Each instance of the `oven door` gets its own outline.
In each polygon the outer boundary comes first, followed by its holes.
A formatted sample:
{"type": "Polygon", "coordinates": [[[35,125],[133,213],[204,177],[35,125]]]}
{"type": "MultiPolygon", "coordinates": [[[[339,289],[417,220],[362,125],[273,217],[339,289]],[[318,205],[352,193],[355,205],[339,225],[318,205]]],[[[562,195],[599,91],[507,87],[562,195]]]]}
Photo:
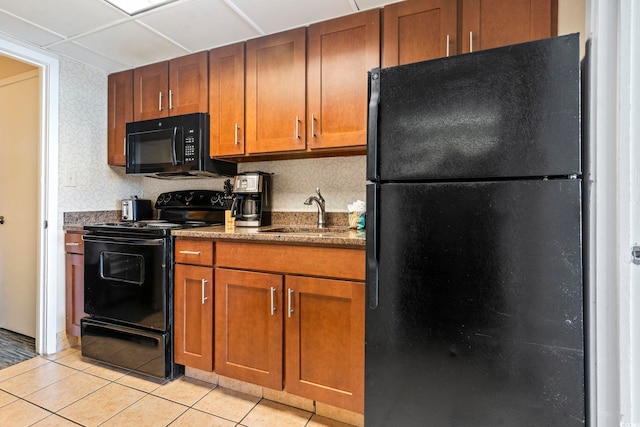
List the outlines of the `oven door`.
{"type": "Polygon", "coordinates": [[[163,331],[169,329],[169,297],[171,274],[171,259],[170,238],[105,237],[92,235],[83,236],[85,253],[84,270],[84,311],[95,318],[106,319],[163,331]]]}

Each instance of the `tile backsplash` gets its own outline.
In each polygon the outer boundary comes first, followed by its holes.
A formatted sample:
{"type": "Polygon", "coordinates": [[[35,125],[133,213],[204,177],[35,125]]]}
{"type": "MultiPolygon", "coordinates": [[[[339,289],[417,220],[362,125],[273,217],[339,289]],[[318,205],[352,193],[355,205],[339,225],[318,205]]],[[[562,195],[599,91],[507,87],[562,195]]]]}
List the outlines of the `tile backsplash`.
{"type": "MultiPolygon", "coordinates": [[[[260,171],[273,173],[273,211],[282,212],[293,212],[316,211],[316,207],[302,204],[307,197],[315,194],[315,188],[319,187],[326,202],[326,212],[347,212],[347,205],[357,200],[365,200],[365,176],[366,156],[361,156],[344,157],[241,163],[239,167],[239,172],[260,171]]],[[[164,180],[149,178],[143,178],[143,196],[154,201],[161,192],[193,189],[222,190],[224,179],[213,179],[164,180]]]]}

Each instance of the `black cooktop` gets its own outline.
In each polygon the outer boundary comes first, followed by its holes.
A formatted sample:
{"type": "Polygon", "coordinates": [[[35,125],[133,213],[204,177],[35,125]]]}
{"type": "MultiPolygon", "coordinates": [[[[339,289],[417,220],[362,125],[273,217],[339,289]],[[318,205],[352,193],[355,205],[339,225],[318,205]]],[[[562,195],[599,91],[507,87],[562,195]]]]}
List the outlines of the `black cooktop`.
{"type": "Polygon", "coordinates": [[[128,221],[104,223],[83,226],[90,234],[116,236],[160,237],[170,235],[171,230],[193,228],[220,224],[224,224],[225,193],[219,191],[203,190],[186,190],[159,194],[155,204],[158,219],[137,221],[133,222],[128,221]]]}

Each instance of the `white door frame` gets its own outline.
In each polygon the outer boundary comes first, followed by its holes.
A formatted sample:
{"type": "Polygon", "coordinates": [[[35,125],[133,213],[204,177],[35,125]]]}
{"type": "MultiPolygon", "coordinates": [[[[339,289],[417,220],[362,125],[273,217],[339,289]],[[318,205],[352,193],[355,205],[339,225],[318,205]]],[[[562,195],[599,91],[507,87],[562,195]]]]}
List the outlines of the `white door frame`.
{"type": "MultiPolygon", "coordinates": [[[[0,52],[21,61],[29,63],[40,68],[40,139],[38,157],[38,168],[32,172],[39,174],[38,195],[39,199],[38,216],[40,227],[38,233],[38,279],[36,319],[36,352],[43,354],[52,354],[56,352],[58,284],[58,248],[62,246],[58,240],[58,143],[59,60],[55,58],[41,53],[26,47],[0,38],[0,52]]],[[[34,159],[24,159],[25,166],[32,165],[34,159]]]]}

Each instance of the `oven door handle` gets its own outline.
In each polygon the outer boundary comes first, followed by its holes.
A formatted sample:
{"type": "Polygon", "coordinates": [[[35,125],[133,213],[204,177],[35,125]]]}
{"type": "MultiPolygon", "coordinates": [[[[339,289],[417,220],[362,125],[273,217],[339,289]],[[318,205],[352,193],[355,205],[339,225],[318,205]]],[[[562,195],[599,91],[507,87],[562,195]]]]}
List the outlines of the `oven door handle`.
{"type": "Polygon", "coordinates": [[[160,238],[158,239],[142,239],[126,237],[108,237],[88,235],[82,236],[82,240],[86,242],[107,243],[115,243],[128,245],[159,246],[165,244],[165,239],[160,238]]]}

